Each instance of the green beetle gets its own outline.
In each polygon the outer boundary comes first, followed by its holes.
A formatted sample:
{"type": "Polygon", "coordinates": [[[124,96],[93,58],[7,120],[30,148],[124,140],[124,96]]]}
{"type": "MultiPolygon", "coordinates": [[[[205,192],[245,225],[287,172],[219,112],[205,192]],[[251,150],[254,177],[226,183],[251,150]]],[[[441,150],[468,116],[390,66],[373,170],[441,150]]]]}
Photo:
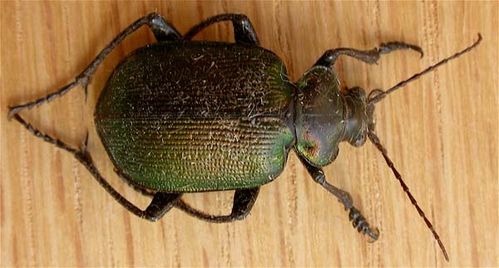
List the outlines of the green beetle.
{"type": "Polygon", "coordinates": [[[294,150],[314,180],[338,198],[349,211],[349,217],[354,227],[375,241],[379,235],[378,230],[370,226],[353,203],[348,193],[328,183],[321,168],[331,163],[338,156],[338,143],[345,141],[354,146],[361,146],[369,138],[381,152],[436,238],[447,259],[447,253],[436,232],[404,184],[374,132],[374,104],[398,88],[475,47],[481,38],[470,47],[430,67],[386,91],[374,90],[368,97],[361,87],[341,91],[337,76],[332,68],[338,56],[346,55],[371,64],[376,63],[380,55],[401,49],[411,49],[423,54],[419,47],[401,42],[390,42],[373,49],[364,51],[348,48],[329,50],[295,83],[289,81],[283,61],[272,52],[259,46],[258,39],[251,23],[244,14],[223,14],[211,17],[196,25],[183,36],[160,15],[152,13],[131,24],[112,41],[73,82],[46,96],[31,102],[11,107],[9,114],[35,135],[73,154],[117,201],[135,215],[153,221],[157,220],[172,208],[176,207],[198,218],[212,222],[228,222],[245,218],[255,203],[260,187],[278,177],[284,168],[290,149],[294,150]],[[145,211],[137,207],[112,188],[100,174],[85,147],[77,149],[40,131],[24,120],[18,113],[22,110],[34,107],[66,93],[77,85],[83,86],[85,90],[95,70],[108,54],[126,37],[144,24],[150,27],[158,42],[134,51],[114,70],[98,100],[94,116],[98,134],[119,175],[138,190],[154,197],[145,211]],[[228,215],[210,215],[192,208],[180,198],[184,192],[235,190],[232,212],[228,215]],[[208,25],[229,20],[234,27],[235,43],[189,41],[208,25]]]}

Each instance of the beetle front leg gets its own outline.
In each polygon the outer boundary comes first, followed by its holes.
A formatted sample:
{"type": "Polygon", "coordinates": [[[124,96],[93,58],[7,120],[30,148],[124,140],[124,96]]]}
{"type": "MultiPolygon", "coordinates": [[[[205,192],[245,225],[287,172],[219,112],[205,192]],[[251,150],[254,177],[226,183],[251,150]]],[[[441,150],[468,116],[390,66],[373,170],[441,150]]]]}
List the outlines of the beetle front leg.
{"type": "Polygon", "coordinates": [[[352,223],[353,227],[357,229],[360,232],[367,235],[374,241],[378,240],[379,234],[379,230],[376,228],[372,229],[367,221],[357,208],[354,207],[352,199],[349,193],[338,188],[328,182],[325,178],[323,170],[319,168],[315,167],[308,163],[306,159],[299,157],[301,161],[305,166],[307,170],[314,180],[328,191],[338,198],[338,199],[345,207],[345,209],[349,210],[349,219],[352,223]]]}
{"type": "Polygon", "coordinates": [[[239,43],[255,45],[259,45],[259,41],[253,26],[250,20],[246,15],[240,14],[227,13],[210,17],[194,26],[184,35],[184,40],[190,40],[198,33],[207,27],[213,24],[220,22],[227,21],[231,21],[233,25],[236,43],[239,43]]]}
{"type": "Polygon", "coordinates": [[[217,223],[223,223],[235,221],[244,219],[248,215],[252,208],[257,198],[259,191],[259,187],[255,188],[247,189],[240,189],[235,191],[232,211],[230,215],[211,215],[200,211],[193,208],[182,200],[183,199],[178,199],[175,205],[178,208],[194,217],[210,222],[217,223]]]}
{"type": "Polygon", "coordinates": [[[180,39],[180,35],[176,29],[165,21],[161,16],[155,13],[150,13],[150,14],[139,19],[131,24],[113,39],[97,56],[87,67],[86,69],[77,76],[73,82],[45,96],[30,102],[14,106],[9,108],[9,117],[11,117],[23,110],[35,107],[59,97],[67,93],[76,86],[81,85],[84,89],[86,94],[88,85],[94,72],[95,72],[97,68],[103,61],[107,55],[129,35],[145,24],[149,26],[153,32],[156,38],[160,41],[173,40],[180,39]]]}
{"type": "Polygon", "coordinates": [[[397,41],[393,41],[395,42],[382,43],[379,48],[374,48],[370,50],[359,50],[351,48],[338,48],[331,50],[327,50],[319,59],[313,66],[323,66],[328,67],[333,66],[339,56],[344,55],[349,56],[369,64],[373,64],[377,63],[379,59],[382,54],[387,54],[394,51],[398,50],[409,49],[419,52],[422,58],[424,54],[422,49],[418,46],[397,41]]]}

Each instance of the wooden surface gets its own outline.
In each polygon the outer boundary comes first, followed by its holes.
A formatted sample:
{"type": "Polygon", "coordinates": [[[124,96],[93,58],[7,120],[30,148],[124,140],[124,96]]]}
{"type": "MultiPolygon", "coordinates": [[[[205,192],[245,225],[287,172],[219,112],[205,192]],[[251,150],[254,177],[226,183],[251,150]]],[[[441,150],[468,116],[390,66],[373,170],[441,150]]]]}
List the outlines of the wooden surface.
{"type": "MultiPolygon", "coordinates": [[[[498,24],[498,2],[437,3],[431,2],[310,3],[306,2],[172,2],[168,3],[60,2],[13,2],[1,1],[1,167],[0,175],[1,266],[371,266],[498,266],[498,24]],[[378,66],[370,66],[351,59],[341,58],[336,67],[344,85],[368,88],[386,88],[444,57],[448,56],[472,43],[481,32],[485,41],[476,50],[428,75],[385,100],[377,109],[378,133],[412,191],[440,234],[449,252],[451,263],[446,263],[433,237],[402,191],[380,155],[370,143],[358,149],[343,144],[338,159],[325,169],[329,180],[352,194],[355,203],[382,233],[378,242],[370,244],[350,226],[346,213],[336,200],[311,180],[294,154],[290,155],[285,172],[276,181],[263,187],[252,213],[244,222],[218,225],[201,222],[174,209],[156,224],[132,216],[113,200],[72,156],[34,137],[13,121],[7,121],[7,106],[39,97],[71,81],[116,34],[138,17],[157,10],[183,32],[203,18],[223,12],[242,12],[250,17],[258,33],[262,46],[276,52],[286,63],[294,81],[327,49],[341,46],[368,49],[388,40],[400,40],[420,45],[427,54],[421,61],[416,53],[399,52],[383,57],[378,66]]],[[[120,192],[144,207],[148,200],[125,185],[116,177],[93,128],[92,113],[96,98],[113,68],[126,53],[154,40],[149,31],[144,28],[131,37],[110,56],[98,70],[89,89],[87,103],[80,88],[63,98],[23,114],[36,126],[76,146],[84,139],[86,129],[90,130],[90,150],[103,173],[120,192]]],[[[231,192],[195,194],[186,197],[194,206],[216,214],[230,210],[231,192]]],[[[214,40],[232,40],[231,26],[224,24],[206,30],[199,38],[214,40]]]]}

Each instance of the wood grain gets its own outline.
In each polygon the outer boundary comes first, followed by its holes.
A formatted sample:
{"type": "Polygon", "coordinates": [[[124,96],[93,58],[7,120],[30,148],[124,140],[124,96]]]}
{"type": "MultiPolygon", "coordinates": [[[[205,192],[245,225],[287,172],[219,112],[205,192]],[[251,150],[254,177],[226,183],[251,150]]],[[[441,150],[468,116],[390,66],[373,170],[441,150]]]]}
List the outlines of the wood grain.
{"type": "MultiPolygon", "coordinates": [[[[498,24],[498,2],[303,2],[83,2],[31,2],[1,1],[1,8],[1,123],[0,207],[1,237],[1,266],[362,266],[499,266],[498,238],[498,24]],[[294,154],[290,155],[285,171],[277,181],[263,187],[253,212],[245,221],[220,225],[201,222],[175,210],[156,223],[146,222],[128,213],[100,188],[87,171],[68,154],[32,136],[19,125],[6,117],[8,106],[44,95],[71,81],[115,35],[133,21],[152,11],[160,12],[182,32],[208,16],[224,12],[238,12],[248,14],[257,30],[262,46],[276,52],[286,63],[291,76],[295,81],[326,49],[340,47],[368,49],[388,40],[400,40],[420,45],[425,51],[425,57],[420,60],[417,53],[399,52],[383,57],[378,66],[370,66],[351,59],[341,58],[336,67],[344,85],[368,88],[386,88],[439,60],[469,45],[481,32],[485,40],[476,50],[413,83],[384,101],[378,108],[378,133],[415,196],[434,224],[447,247],[451,261],[446,263],[432,236],[396,182],[380,155],[370,143],[358,149],[344,144],[337,160],[325,170],[331,182],[349,192],[371,223],[381,229],[380,241],[370,244],[350,226],[346,213],[336,200],[312,181],[294,154]]],[[[117,48],[98,70],[89,89],[87,102],[80,88],[53,103],[23,113],[34,125],[76,146],[81,143],[88,128],[90,135],[90,150],[103,173],[118,190],[144,207],[148,200],[125,185],[117,178],[94,130],[92,112],[97,97],[112,69],[129,52],[154,40],[148,29],[142,29],[117,48]]],[[[192,194],[187,199],[197,207],[215,213],[229,211],[232,192],[192,194]]],[[[199,39],[232,40],[231,26],[222,24],[203,32],[199,39]]]]}

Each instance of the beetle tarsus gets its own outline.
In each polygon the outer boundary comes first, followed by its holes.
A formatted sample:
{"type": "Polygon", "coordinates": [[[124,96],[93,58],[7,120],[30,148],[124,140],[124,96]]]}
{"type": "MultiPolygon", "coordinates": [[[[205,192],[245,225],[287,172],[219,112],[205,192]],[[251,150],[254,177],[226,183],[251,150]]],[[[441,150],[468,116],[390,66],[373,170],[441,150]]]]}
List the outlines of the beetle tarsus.
{"type": "Polygon", "coordinates": [[[382,43],[379,48],[374,48],[370,50],[361,50],[350,48],[339,48],[328,50],[324,53],[314,65],[315,66],[321,66],[330,67],[334,65],[338,57],[342,55],[348,56],[364,62],[370,64],[377,64],[378,61],[382,54],[387,54],[397,50],[404,50],[408,49],[416,51],[420,53],[422,58],[424,54],[422,49],[418,46],[398,41],[392,41],[394,42],[382,43]]]}
{"type": "Polygon", "coordinates": [[[424,53],[421,47],[415,45],[409,44],[402,42],[397,41],[393,41],[393,42],[382,43],[379,49],[378,50],[380,55],[383,54],[387,54],[393,51],[397,50],[410,49],[420,53],[420,58],[423,58],[424,54],[424,53]]]}
{"type": "Polygon", "coordinates": [[[373,242],[377,240],[379,236],[379,230],[376,228],[372,229],[367,221],[357,208],[351,206],[349,215],[349,219],[352,223],[353,227],[359,231],[357,232],[359,232],[370,237],[371,241],[369,242],[373,242]]]}

